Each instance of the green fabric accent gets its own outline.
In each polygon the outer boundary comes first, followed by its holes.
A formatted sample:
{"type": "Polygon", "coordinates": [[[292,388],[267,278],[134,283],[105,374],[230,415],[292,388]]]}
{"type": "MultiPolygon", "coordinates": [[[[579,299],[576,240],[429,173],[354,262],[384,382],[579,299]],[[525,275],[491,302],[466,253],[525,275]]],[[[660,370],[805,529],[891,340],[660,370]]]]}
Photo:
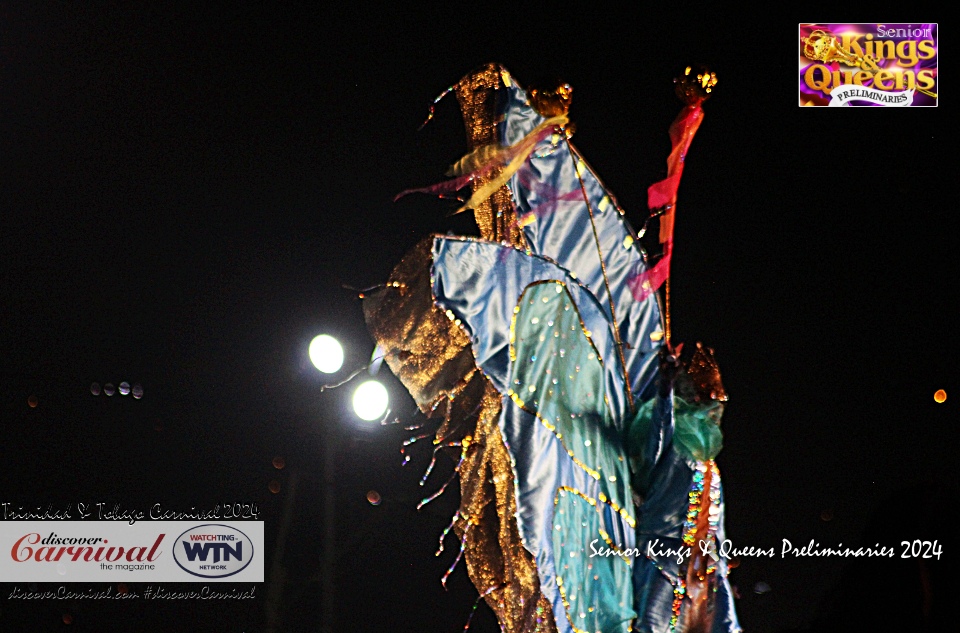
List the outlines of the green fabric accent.
{"type": "Polygon", "coordinates": [[[674,444],[678,452],[685,457],[695,461],[705,461],[714,459],[722,448],[722,433],[719,426],[719,415],[722,411],[723,403],[715,402],[705,405],[694,403],[689,403],[682,399],[675,396],[674,401],[675,427],[674,434],[674,444]]]}
{"type": "Polygon", "coordinates": [[[613,417],[605,398],[603,362],[616,362],[615,358],[601,360],[594,346],[585,333],[575,304],[562,282],[547,281],[529,285],[521,296],[513,328],[513,350],[515,359],[512,363],[510,388],[515,402],[528,411],[537,413],[543,421],[554,427],[554,432],[574,459],[595,473],[602,492],[613,502],[633,515],[632,495],[629,485],[629,466],[624,456],[622,428],[613,417]]]}

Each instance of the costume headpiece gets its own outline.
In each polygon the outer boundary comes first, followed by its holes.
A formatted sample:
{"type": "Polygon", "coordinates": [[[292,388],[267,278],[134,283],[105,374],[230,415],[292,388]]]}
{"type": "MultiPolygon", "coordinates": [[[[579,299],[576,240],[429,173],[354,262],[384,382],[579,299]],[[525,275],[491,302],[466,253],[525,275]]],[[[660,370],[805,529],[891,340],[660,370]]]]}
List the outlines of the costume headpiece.
{"type": "Polygon", "coordinates": [[[689,361],[684,363],[685,373],[678,377],[675,389],[678,396],[689,402],[706,402],[711,401],[726,402],[728,398],[722,383],[720,371],[714,356],[714,350],[704,346],[698,341],[695,351],[689,361]]]}

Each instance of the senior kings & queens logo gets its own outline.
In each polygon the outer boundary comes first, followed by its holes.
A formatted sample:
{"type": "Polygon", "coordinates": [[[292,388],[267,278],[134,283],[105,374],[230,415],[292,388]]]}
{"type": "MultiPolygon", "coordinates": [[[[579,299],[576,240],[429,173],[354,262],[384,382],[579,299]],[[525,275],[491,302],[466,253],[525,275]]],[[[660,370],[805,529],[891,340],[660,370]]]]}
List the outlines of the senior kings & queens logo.
{"type": "Polygon", "coordinates": [[[937,106],[937,58],[938,44],[936,23],[856,23],[844,24],[804,23],[799,25],[800,72],[799,83],[800,106],[937,106]]]}

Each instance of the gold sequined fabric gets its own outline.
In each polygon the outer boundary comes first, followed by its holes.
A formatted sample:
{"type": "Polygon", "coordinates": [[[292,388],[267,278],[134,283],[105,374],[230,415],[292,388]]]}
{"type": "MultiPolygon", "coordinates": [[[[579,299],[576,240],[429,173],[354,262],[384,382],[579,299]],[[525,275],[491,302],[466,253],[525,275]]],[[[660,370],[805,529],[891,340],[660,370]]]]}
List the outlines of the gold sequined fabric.
{"type": "Polygon", "coordinates": [[[483,595],[492,589],[485,599],[496,615],[503,631],[507,633],[555,633],[556,629],[550,604],[540,591],[539,578],[533,557],[522,545],[516,519],[515,483],[510,457],[499,431],[498,421],[501,409],[501,396],[486,377],[477,371],[453,402],[452,413],[438,433],[438,438],[467,433],[470,445],[460,470],[461,503],[454,529],[464,542],[464,553],[468,574],[478,591],[483,595]],[[454,428],[467,416],[474,412],[467,429],[461,426],[459,434],[454,428]]]}
{"type": "MultiPolygon", "coordinates": [[[[438,442],[460,440],[466,446],[460,471],[461,503],[454,528],[464,544],[464,557],[470,579],[496,614],[502,630],[508,633],[555,633],[557,629],[550,602],[541,593],[535,559],[522,544],[516,519],[515,481],[510,457],[498,427],[502,396],[477,368],[467,335],[458,324],[450,320],[433,302],[430,276],[432,237],[418,244],[394,269],[384,289],[364,299],[363,308],[369,330],[384,351],[387,364],[428,416],[444,414],[445,420],[435,435],[438,442]]],[[[456,88],[471,149],[495,142],[496,91],[501,87],[500,66],[491,63],[461,80],[456,88]]],[[[509,187],[503,186],[474,211],[482,238],[525,247],[509,187]]],[[[474,191],[488,181],[478,179],[473,183],[474,191]]]]}
{"type": "MultiPolygon", "coordinates": [[[[460,80],[456,87],[456,95],[462,111],[470,149],[496,143],[497,92],[502,86],[500,65],[490,63],[460,80]]],[[[525,248],[525,241],[517,221],[511,192],[505,184],[475,209],[475,217],[482,238],[491,241],[505,241],[519,248],[525,248]]],[[[480,189],[485,183],[500,174],[496,170],[487,177],[477,177],[472,184],[473,191],[480,189]]]]}
{"type": "MultiPolygon", "coordinates": [[[[515,484],[511,461],[497,424],[500,413],[500,395],[486,378],[480,375],[477,380],[483,384],[482,408],[476,423],[473,448],[461,468],[461,518],[455,528],[461,536],[466,532],[464,555],[471,580],[481,593],[494,586],[502,587],[486,597],[505,633],[553,632],[557,630],[551,606],[541,592],[535,562],[521,541],[516,520],[515,484]]],[[[496,64],[488,64],[458,82],[456,93],[462,111],[470,149],[496,143],[497,92],[502,86],[501,67],[496,64]]],[[[475,218],[483,239],[507,242],[518,248],[526,248],[526,243],[517,221],[512,194],[505,184],[475,210],[475,218]]],[[[488,180],[478,178],[473,184],[473,191],[480,189],[488,180]]],[[[471,398],[466,398],[459,406],[469,407],[471,398]]]]}
{"type": "Polygon", "coordinates": [[[551,117],[565,115],[569,112],[573,89],[569,84],[557,81],[556,85],[529,88],[529,99],[535,110],[544,117],[551,117]]]}
{"type": "Polygon", "coordinates": [[[714,350],[703,346],[699,341],[693,356],[687,364],[686,372],[695,387],[697,401],[705,401],[713,400],[725,402],[729,399],[722,384],[721,374],[714,355],[714,350]]]}
{"type": "Polygon", "coordinates": [[[556,631],[551,606],[541,592],[534,559],[522,544],[516,520],[515,488],[511,461],[498,427],[501,397],[490,381],[477,370],[469,341],[462,329],[435,306],[430,288],[431,238],[421,242],[397,265],[384,289],[365,298],[363,305],[367,326],[385,353],[385,360],[414,398],[420,408],[429,415],[445,414],[445,421],[435,434],[438,441],[469,438],[464,461],[460,468],[461,502],[455,530],[464,542],[464,557],[470,578],[482,595],[491,590],[485,599],[496,614],[503,630],[508,633],[552,633],[556,631]]]}
{"type": "Polygon", "coordinates": [[[385,361],[411,394],[421,410],[428,413],[449,393],[457,388],[467,375],[477,370],[467,336],[460,327],[445,316],[434,304],[430,278],[432,238],[426,238],[408,253],[394,269],[384,289],[365,298],[363,308],[368,329],[385,353],[385,361]]]}

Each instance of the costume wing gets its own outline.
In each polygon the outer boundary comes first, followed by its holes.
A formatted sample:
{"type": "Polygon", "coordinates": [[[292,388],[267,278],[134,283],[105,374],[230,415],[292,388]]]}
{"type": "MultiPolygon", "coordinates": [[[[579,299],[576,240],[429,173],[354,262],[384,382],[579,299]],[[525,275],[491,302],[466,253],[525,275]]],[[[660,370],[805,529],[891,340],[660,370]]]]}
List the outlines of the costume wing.
{"type": "MultiPolygon", "coordinates": [[[[568,270],[591,291],[611,321],[618,324],[620,339],[624,342],[623,357],[633,396],[642,401],[652,398],[657,369],[656,356],[663,338],[660,310],[655,293],[643,296],[638,287],[648,267],[635,234],[626,221],[613,195],[567,139],[556,134],[543,140],[509,181],[518,220],[527,244],[533,253],[549,258],[568,270]]],[[[504,117],[499,129],[501,145],[515,145],[546,120],[531,105],[527,93],[503,70],[505,87],[504,117]]]]}
{"type": "Polygon", "coordinates": [[[535,557],[541,588],[551,602],[559,631],[627,631],[634,616],[630,558],[589,554],[602,550],[634,547],[634,524],[628,467],[623,446],[624,401],[622,375],[607,317],[589,290],[554,263],[501,244],[465,239],[439,238],[434,241],[434,295],[439,306],[464,325],[471,340],[478,365],[503,396],[500,430],[511,457],[515,477],[518,527],[525,546],[535,557]]]}
{"type": "MultiPolygon", "coordinates": [[[[682,542],[697,473],[713,472],[712,465],[672,449],[676,446],[702,445],[703,455],[714,454],[718,439],[695,426],[675,428],[673,398],[657,398],[658,353],[665,337],[652,274],[669,263],[669,243],[665,243],[665,258],[651,271],[614,198],[569,141],[566,111],[546,118],[533,107],[527,94],[502,67],[490,64],[455,84],[473,150],[452,169],[456,180],[412,191],[451,193],[471,183],[474,195],[461,209],[473,208],[484,240],[439,237],[409,262],[430,261],[429,282],[398,265],[383,295],[364,311],[388,362],[426,412],[447,401],[447,412],[465,405],[474,381],[483,387],[475,438],[463,444],[460,512],[454,522],[466,553],[469,574],[508,633],[535,631],[628,631],[633,617],[642,631],[673,631],[684,593],[679,566],[640,556],[635,564],[617,556],[589,556],[608,547],[630,549],[655,537],[682,542]],[[635,519],[629,459],[633,459],[638,488],[644,492],[643,517],[635,519]],[[468,346],[479,375],[465,360],[468,346]],[[632,424],[630,452],[624,440],[632,424]]],[[[726,576],[722,582],[714,630],[735,630],[736,622],[726,576]]],[[[675,159],[680,165],[700,114],[671,129],[675,159]]],[[[722,539],[722,509],[718,473],[707,495],[711,522],[722,539]]],[[[680,172],[673,167],[660,196],[651,188],[650,207],[671,206],[680,172]]]]}

